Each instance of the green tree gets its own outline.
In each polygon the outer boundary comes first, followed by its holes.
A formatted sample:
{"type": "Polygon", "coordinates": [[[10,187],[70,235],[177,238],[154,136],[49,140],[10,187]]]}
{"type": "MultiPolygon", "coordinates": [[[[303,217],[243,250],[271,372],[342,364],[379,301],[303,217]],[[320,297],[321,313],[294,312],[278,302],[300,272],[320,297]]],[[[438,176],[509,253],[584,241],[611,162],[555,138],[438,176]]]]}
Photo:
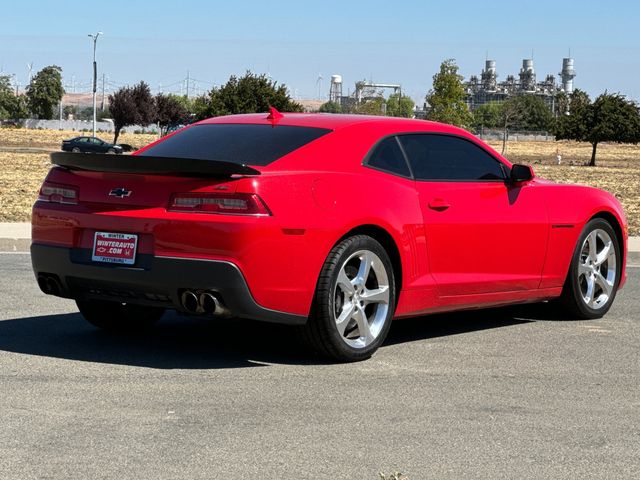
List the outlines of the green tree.
{"type": "Polygon", "coordinates": [[[415,105],[413,101],[410,97],[401,95],[400,93],[395,93],[390,95],[386,102],[386,112],[387,116],[410,118],[414,117],[414,109],[415,105]]]}
{"type": "Polygon", "coordinates": [[[202,95],[190,100],[191,107],[190,108],[190,113],[192,113],[195,120],[201,120],[210,117],[209,113],[211,108],[211,99],[209,95],[202,95]]]}
{"type": "Polygon", "coordinates": [[[189,112],[187,108],[188,102],[185,97],[169,94],[167,95],[159,94],[155,96],[156,111],[155,120],[161,128],[161,136],[165,134],[168,127],[177,124],[186,122],[189,116],[189,112]]]}
{"type": "Polygon", "coordinates": [[[15,120],[27,117],[26,105],[24,97],[20,95],[15,95],[14,91],[11,85],[10,77],[5,75],[0,75],[0,120],[5,119],[11,119],[15,120]]]}
{"type": "Polygon", "coordinates": [[[578,117],[586,115],[586,110],[592,102],[587,93],[577,89],[563,100],[567,103],[561,107],[563,112],[556,119],[554,127],[554,132],[557,139],[558,133],[566,137],[570,136],[573,138],[580,138],[586,136],[586,123],[577,121],[578,117]]]}
{"type": "Polygon", "coordinates": [[[515,97],[520,112],[518,128],[524,130],[540,131],[542,130],[546,131],[552,129],[553,125],[553,115],[550,109],[541,97],[531,94],[527,94],[515,97]]]}
{"type": "Polygon", "coordinates": [[[500,102],[488,102],[477,107],[473,112],[473,125],[475,129],[488,128],[497,128],[501,126],[501,110],[502,106],[500,102]]]}
{"type": "Polygon", "coordinates": [[[598,144],[602,142],[628,143],[637,144],[640,140],[640,111],[636,103],[626,100],[624,96],[617,94],[609,94],[605,92],[598,97],[593,103],[586,103],[584,97],[580,95],[571,98],[569,114],[559,118],[556,127],[556,140],[565,139],[589,142],[592,146],[592,153],[589,166],[596,166],[596,153],[598,144]]]}
{"type": "Polygon", "coordinates": [[[322,104],[319,109],[319,112],[324,113],[342,113],[342,109],[341,105],[337,102],[331,101],[329,101],[322,104]]]}
{"type": "Polygon", "coordinates": [[[26,93],[28,109],[36,118],[45,119],[52,119],[54,116],[55,108],[60,102],[64,93],[64,89],[62,83],[61,68],[57,66],[54,65],[45,67],[41,70],[32,78],[31,82],[27,87],[26,93]]]}
{"type": "Polygon", "coordinates": [[[271,106],[282,112],[302,112],[302,106],[291,99],[286,86],[271,80],[265,75],[257,75],[247,71],[245,75],[241,77],[231,76],[225,85],[211,90],[207,108],[198,114],[208,117],[233,114],[267,112],[271,106]]]}
{"type": "Polygon", "coordinates": [[[433,76],[433,87],[428,94],[426,98],[430,108],[428,116],[429,120],[432,120],[455,125],[467,129],[473,124],[473,117],[468,108],[465,102],[465,91],[462,83],[463,77],[458,74],[458,67],[453,59],[449,59],[442,62],[439,72],[433,76]]]}
{"type": "Polygon", "coordinates": [[[360,103],[355,106],[353,113],[365,115],[373,115],[380,116],[385,114],[385,110],[386,106],[385,100],[381,95],[376,97],[371,97],[367,98],[360,103]]]}
{"type": "Polygon", "coordinates": [[[156,108],[154,98],[151,94],[149,87],[145,82],[141,82],[132,87],[123,87],[118,90],[109,96],[109,107],[114,126],[114,143],[117,143],[118,136],[123,128],[129,125],[139,124],[144,126],[153,122],[156,114],[156,108]]]}
{"type": "Polygon", "coordinates": [[[503,131],[502,153],[504,156],[506,149],[506,145],[509,129],[516,125],[521,121],[522,115],[521,104],[518,100],[518,97],[512,96],[500,105],[500,125],[503,131]]]}
{"type": "Polygon", "coordinates": [[[555,95],[554,100],[553,113],[556,118],[561,115],[568,113],[569,109],[569,97],[563,90],[555,95]]]}

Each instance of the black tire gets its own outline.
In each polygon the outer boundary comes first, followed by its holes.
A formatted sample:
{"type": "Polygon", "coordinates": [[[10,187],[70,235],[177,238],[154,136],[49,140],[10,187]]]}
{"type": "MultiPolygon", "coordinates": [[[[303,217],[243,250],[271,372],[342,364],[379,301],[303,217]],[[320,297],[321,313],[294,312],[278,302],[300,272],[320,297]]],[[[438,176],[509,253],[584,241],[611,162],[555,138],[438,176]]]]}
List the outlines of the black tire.
{"type": "MultiPolygon", "coordinates": [[[[588,222],[583,229],[576,245],[572,258],[567,276],[559,302],[569,316],[576,319],[593,319],[600,318],[607,313],[614,301],[620,281],[622,259],[617,235],[609,223],[601,218],[595,218],[588,222]],[[587,285],[587,274],[580,274],[580,265],[589,261],[589,255],[585,255],[584,248],[589,248],[586,240],[592,232],[596,232],[596,237],[598,231],[604,232],[609,236],[616,261],[610,266],[608,261],[594,268],[604,277],[611,277],[612,285],[611,292],[606,300],[594,307],[589,305],[584,296],[587,285]]],[[[604,289],[596,284],[592,297],[596,297],[599,290],[601,295],[605,293],[604,289]]],[[[598,237],[597,244],[601,243],[602,239],[598,237]]]]}
{"type": "Polygon", "coordinates": [[[357,235],[343,240],[332,249],[323,266],[317,285],[312,308],[307,324],[299,329],[306,344],[321,355],[334,360],[345,362],[361,361],[370,358],[384,341],[388,333],[395,310],[396,298],[394,271],[388,254],[378,242],[369,236],[357,235]],[[338,277],[342,269],[354,269],[348,262],[357,261],[364,262],[360,257],[353,256],[363,252],[370,252],[374,254],[372,265],[365,282],[374,282],[361,292],[362,297],[355,296],[347,299],[345,294],[339,290],[338,277]],[[358,304],[366,305],[359,310],[363,313],[368,309],[373,319],[370,324],[366,315],[363,320],[370,326],[373,340],[367,344],[360,335],[360,329],[351,317],[345,322],[344,334],[339,332],[336,317],[349,306],[358,304]],[[370,303],[364,300],[367,293],[383,290],[388,282],[388,301],[384,303],[376,301],[370,303]],[[363,345],[352,346],[362,340],[363,345]],[[352,322],[350,331],[348,322],[352,322]],[[379,278],[385,281],[378,283],[379,278]],[[373,338],[374,326],[376,334],[373,338]]]}
{"type": "Polygon", "coordinates": [[[165,310],[162,308],[142,305],[130,304],[124,304],[117,302],[94,300],[76,300],[77,307],[85,319],[91,324],[101,329],[113,332],[126,333],[139,333],[149,329],[161,318],[165,310]]]}
{"type": "Polygon", "coordinates": [[[116,150],[112,148],[109,148],[106,153],[109,154],[116,154],[116,150]]]}
{"type": "Polygon", "coordinates": [[[73,153],[80,153],[81,151],[82,150],[78,147],[73,147],[72,150],[73,153]]]}

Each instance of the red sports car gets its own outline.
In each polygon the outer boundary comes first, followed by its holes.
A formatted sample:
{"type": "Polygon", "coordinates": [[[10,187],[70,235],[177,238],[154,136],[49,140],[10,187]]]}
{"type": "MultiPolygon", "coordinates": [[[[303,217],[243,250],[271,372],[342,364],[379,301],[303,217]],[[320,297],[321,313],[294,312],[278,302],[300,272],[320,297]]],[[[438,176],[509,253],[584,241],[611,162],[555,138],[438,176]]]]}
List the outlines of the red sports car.
{"type": "Polygon", "coordinates": [[[468,132],[451,126],[419,120],[327,114],[253,114],[213,118],[187,127],[128,156],[52,153],[52,167],[33,208],[32,263],[40,287],[45,293],[75,299],[82,315],[91,323],[105,329],[137,329],[151,325],[168,309],[199,315],[240,317],[296,325],[317,351],[340,361],[367,359],[383,343],[393,319],[430,313],[556,299],[576,318],[596,318],[606,314],[625,279],[627,225],[620,203],[606,191],[575,185],[560,185],[535,177],[530,167],[511,163],[468,132]]]}

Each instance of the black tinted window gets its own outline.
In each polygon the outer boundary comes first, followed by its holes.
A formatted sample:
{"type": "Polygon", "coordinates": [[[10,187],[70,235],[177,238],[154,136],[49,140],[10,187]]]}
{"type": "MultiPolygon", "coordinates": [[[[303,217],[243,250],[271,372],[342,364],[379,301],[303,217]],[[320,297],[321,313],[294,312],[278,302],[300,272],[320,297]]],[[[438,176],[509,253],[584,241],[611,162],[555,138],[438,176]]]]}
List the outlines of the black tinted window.
{"type": "Polygon", "coordinates": [[[140,154],[144,156],[152,156],[186,158],[224,161],[242,164],[264,166],[314,140],[331,131],[326,129],[280,125],[226,124],[207,124],[192,126],[168,138],[140,154]]]}
{"type": "Polygon", "coordinates": [[[370,155],[367,161],[367,165],[400,175],[410,177],[410,172],[403,154],[399,146],[395,137],[389,137],[378,144],[370,155]]]}
{"type": "Polygon", "coordinates": [[[414,176],[418,180],[504,180],[504,173],[499,162],[483,149],[468,140],[452,136],[425,134],[401,135],[399,138],[409,159],[414,176]]]}

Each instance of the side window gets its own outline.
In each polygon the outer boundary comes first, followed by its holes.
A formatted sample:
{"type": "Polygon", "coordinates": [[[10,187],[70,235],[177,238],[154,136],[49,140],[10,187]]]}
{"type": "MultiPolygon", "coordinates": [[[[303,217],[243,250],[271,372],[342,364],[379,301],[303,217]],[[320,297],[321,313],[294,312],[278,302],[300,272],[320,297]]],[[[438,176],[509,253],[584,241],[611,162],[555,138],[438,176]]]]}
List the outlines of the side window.
{"type": "Polygon", "coordinates": [[[399,146],[395,137],[388,137],[379,143],[369,157],[366,163],[368,165],[391,173],[407,177],[410,177],[411,175],[404,156],[399,146]]]}
{"type": "Polygon", "coordinates": [[[502,180],[506,177],[500,162],[483,149],[470,141],[454,136],[431,134],[412,134],[399,136],[399,138],[408,157],[414,176],[418,180],[474,180],[479,181],[502,180]]]}

